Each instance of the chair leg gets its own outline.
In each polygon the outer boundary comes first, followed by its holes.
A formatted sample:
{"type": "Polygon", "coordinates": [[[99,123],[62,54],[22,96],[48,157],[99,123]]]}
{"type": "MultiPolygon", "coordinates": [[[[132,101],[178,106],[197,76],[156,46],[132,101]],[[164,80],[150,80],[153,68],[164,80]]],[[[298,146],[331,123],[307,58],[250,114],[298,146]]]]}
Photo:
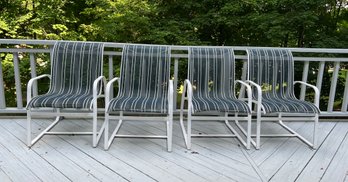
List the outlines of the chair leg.
{"type": "Polygon", "coordinates": [[[109,146],[108,144],[109,142],[109,113],[105,112],[105,118],[104,122],[105,126],[104,133],[104,150],[108,150],[109,146]]]}
{"type": "Polygon", "coordinates": [[[318,127],[319,119],[319,115],[317,114],[315,114],[314,126],[313,137],[313,149],[317,149],[317,135],[318,127]]]}
{"type": "Polygon", "coordinates": [[[187,149],[189,149],[190,151],[191,147],[191,111],[192,110],[188,109],[188,115],[187,122],[188,120],[187,125],[187,149]]]}
{"type": "Polygon", "coordinates": [[[169,114],[167,124],[167,148],[168,152],[171,152],[172,150],[172,137],[173,123],[173,119],[172,114],[169,114]]]}
{"type": "Polygon", "coordinates": [[[246,147],[249,151],[250,150],[251,140],[251,113],[248,114],[247,129],[247,134],[246,147]]]}
{"type": "Polygon", "coordinates": [[[261,111],[259,111],[257,112],[256,125],[256,147],[255,147],[258,151],[260,148],[260,144],[261,128],[261,111]]]}
{"type": "Polygon", "coordinates": [[[32,146],[31,133],[31,112],[29,109],[27,112],[27,146],[30,148],[32,146]]]}
{"type": "Polygon", "coordinates": [[[92,138],[93,136],[93,142],[92,146],[95,148],[97,145],[97,108],[95,107],[93,107],[93,127],[92,131],[93,135],[92,138]]]}

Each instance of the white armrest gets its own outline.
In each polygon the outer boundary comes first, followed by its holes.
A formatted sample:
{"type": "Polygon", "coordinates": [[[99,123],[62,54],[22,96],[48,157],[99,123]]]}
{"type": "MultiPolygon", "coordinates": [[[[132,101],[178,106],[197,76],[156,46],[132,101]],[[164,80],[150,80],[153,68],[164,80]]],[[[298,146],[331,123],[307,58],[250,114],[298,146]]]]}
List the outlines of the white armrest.
{"type": "Polygon", "coordinates": [[[168,91],[168,113],[172,113],[173,111],[173,102],[177,102],[175,101],[173,101],[173,95],[174,91],[173,80],[169,80],[168,91]]]}
{"type": "Polygon", "coordinates": [[[50,79],[51,79],[51,75],[47,74],[43,74],[43,75],[38,76],[30,79],[27,85],[27,103],[29,103],[32,97],[32,87],[34,82],[40,79],[47,77],[50,79]]]}
{"type": "Polygon", "coordinates": [[[188,107],[188,111],[189,110],[191,109],[192,101],[192,93],[193,95],[192,85],[191,83],[187,78],[184,82],[184,87],[182,95],[181,104],[180,110],[181,109],[182,111],[184,106],[185,94],[187,90],[188,107]]]}
{"type": "Polygon", "coordinates": [[[94,108],[92,107],[96,108],[97,104],[97,100],[100,95],[101,97],[102,89],[103,85],[105,87],[106,82],[106,78],[103,76],[99,76],[98,78],[94,80],[93,85],[93,97],[92,104],[90,106],[91,111],[94,108]],[[102,81],[102,85],[99,90],[98,92],[98,85],[100,81],[102,81]]]}
{"type": "Polygon", "coordinates": [[[251,87],[246,83],[240,80],[236,80],[235,83],[235,85],[238,83],[246,87],[247,91],[247,97],[248,105],[250,109],[251,112],[252,108],[252,94],[251,87]]]}
{"type": "Polygon", "coordinates": [[[105,91],[105,112],[107,112],[110,100],[111,95],[109,94],[111,94],[111,90],[113,87],[114,82],[117,81],[118,81],[118,84],[120,84],[119,81],[119,77],[116,77],[114,78],[107,83],[105,91]]]}
{"type": "Polygon", "coordinates": [[[265,112],[264,110],[265,109],[260,109],[264,106],[262,106],[262,91],[261,86],[254,82],[250,80],[246,80],[245,82],[251,85],[251,86],[256,88],[257,92],[257,102],[256,100],[257,108],[258,112],[262,112],[260,111],[263,110],[265,114],[265,112]]]}
{"type": "Polygon", "coordinates": [[[315,86],[302,81],[294,81],[294,84],[298,84],[297,83],[305,85],[312,88],[314,90],[315,94],[314,104],[319,108],[319,103],[320,93],[319,89],[315,86]]]}

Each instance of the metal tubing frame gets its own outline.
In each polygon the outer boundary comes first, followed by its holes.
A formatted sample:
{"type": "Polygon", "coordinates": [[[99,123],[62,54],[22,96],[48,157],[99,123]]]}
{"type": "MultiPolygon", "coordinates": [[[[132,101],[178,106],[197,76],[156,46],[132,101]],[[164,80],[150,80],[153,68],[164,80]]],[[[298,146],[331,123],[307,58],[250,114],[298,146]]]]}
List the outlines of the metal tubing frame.
{"type": "MultiPolygon", "coordinates": [[[[253,139],[252,143],[256,149],[260,149],[260,137],[296,137],[306,144],[314,149],[318,148],[317,147],[317,134],[319,118],[319,114],[317,113],[313,114],[309,114],[303,113],[303,116],[299,117],[283,116],[282,115],[287,113],[278,113],[278,117],[268,115],[263,108],[262,103],[262,91],[260,86],[254,82],[247,80],[246,82],[250,84],[251,86],[256,88],[257,92],[257,100],[252,103],[256,103],[256,124],[257,122],[256,131],[256,135],[251,135],[252,137],[256,137],[256,143],[253,139]],[[295,131],[288,126],[283,123],[283,120],[297,121],[310,120],[314,121],[314,125],[312,142],[310,142],[305,138],[295,131]],[[261,134],[261,121],[278,121],[278,124],[288,131],[290,134],[261,134]]],[[[313,89],[315,93],[314,105],[319,108],[319,99],[320,93],[319,89],[315,86],[301,81],[294,81],[294,85],[298,83],[309,87],[313,89]]],[[[238,122],[236,123],[244,135],[246,133],[242,126],[238,122]]]]}
{"type": "Polygon", "coordinates": [[[115,138],[139,138],[162,139],[167,139],[167,151],[170,152],[172,151],[172,146],[173,124],[173,95],[174,91],[173,86],[173,80],[169,80],[168,93],[168,112],[166,117],[160,116],[161,117],[152,116],[148,117],[140,116],[142,117],[130,116],[124,116],[123,111],[120,111],[118,116],[111,116],[108,110],[109,104],[112,97],[111,92],[113,88],[113,84],[117,81],[119,85],[120,80],[117,76],[107,83],[105,91],[105,120],[103,126],[105,127],[104,134],[104,149],[107,150],[109,149],[115,138]],[[164,135],[125,135],[117,134],[125,120],[130,121],[140,121],[138,120],[147,121],[166,121],[166,131],[167,135],[163,136],[164,135]],[[118,120],[118,122],[110,137],[109,136],[109,125],[110,119],[114,119],[118,120]]]}
{"type": "MultiPolygon", "coordinates": [[[[233,137],[237,138],[240,143],[248,149],[250,149],[250,144],[252,140],[251,137],[251,113],[247,113],[247,117],[238,117],[238,115],[230,117],[226,111],[223,116],[206,116],[208,115],[202,116],[192,115],[193,113],[192,98],[193,90],[190,82],[187,78],[184,82],[184,87],[181,100],[180,109],[180,123],[185,144],[187,149],[190,150],[192,145],[191,144],[191,137],[222,138],[229,138],[233,137]],[[228,129],[233,133],[231,134],[192,134],[192,120],[223,120],[228,129]],[[246,135],[246,142],[239,134],[234,128],[230,125],[229,120],[238,120],[236,119],[247,120],[248,123],[246,135]],[[184,122],[184,103],[186,99],[188,101],[187,118],[187,128],[185,127],[184,122]],[[187,92],[187,97],[184,96],[187,92]]],[[[251,101],[251,89],[249,85],[242,81],[236,79],[235,84],[239,83],[247,89],[248,101],[248,105],[251,112],[252,99],[251,101]]]]}
{"type": "MultiPolygon", "coordinates": [[[[98,90],[98,86],[99,82],[103,82],[102,87],[105,87],[106,81],[105,76],[99,76],[93,83],[93,96],[92,103],[89,110],[92,110],[92,113],[86,113],[85,116],[92,117],[93,125],[92,132],[51,132],[50,130],[54,128],[62,119],[63,116],[68,116],[80,114],[82,113],[78,112],[61,112],[61,109],[57,108],[52,108],[53,112],[49,113],[45,112],[41,112],[37,109],[32,110],[32,109],[27,107],[27,146],[30,148],[40,139],[45,135],[92,135],[93,139],[92,140],[92,147],[96,147],[98,143],[105,128],[105,125],[102,126],[98,133],[97,128],[97,99],[102,97],[101,92],[102,88],[98,90]],[[48,116],[56,116],[56,120],[52,123],[39,134],[32,140],[32,132],[31,121],[33,115],[48,116]]],[[[50,75],[44,74],[46,75],[41,75],[36,77],[29,80],[27,90],[27,98],[28,104],[32,98],[33,85],[38,80],[45,77],[49,77],[51,79],[50,75]]]]}

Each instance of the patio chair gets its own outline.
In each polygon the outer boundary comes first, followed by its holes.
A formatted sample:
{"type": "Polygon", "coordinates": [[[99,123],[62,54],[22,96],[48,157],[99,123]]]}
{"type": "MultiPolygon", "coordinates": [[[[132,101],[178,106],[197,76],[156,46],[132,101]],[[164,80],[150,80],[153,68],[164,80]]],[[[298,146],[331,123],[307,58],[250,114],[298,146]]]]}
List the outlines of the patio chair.
{"type": "Polygon", "coordinates": [[[98,136],[97,127],[97,98],[101,97],[102,88],[106,83],[105,77],[102,74],[103,53],[104,43],[75,42],[57,41],[54,45],[51,55],[51,75],[43,75],[33,78],[28,82],[27,93],[27,145],[30,147],[38,141],[43,135],[93,135],[93,147],[96,147],[101,135],[102,129],[100,131],[98,136]],[[92,132],[62,132],[50,131],[53,127],[61,121],[64,116],[76,117],[80,118],[85,117],[93,117],[93,125],[92,132]],[[32,140],[31,122],[33,116],[56,116],[55,121],[51,124],[32,140]],[[32,94],[33,83],[45,77],[50,78],[49,91],[45,94],[37,96],[32,94]]]}
{"type": "Polygon", "coordinates": [[[173,82],[170,78],[170,49],[166,46],[142,45],[125,45],[122,52],[121,69],[121,73],[119,78],[114,78],[107,83],[106,90],[105,131],[105,140],[104,147],[106,151],[109,148],[115,138],[154,138],[167,139],[167,149],[170,153],[172,149],[173,112],[173,82]],[[124,121],[166,121],[166,135],[123,135],[118,133],[124,121]],[[119,120],[118,121],[117,125],[110,137],[108,133],[109,127],[109,119],[119,120]],[[114,82],[118,81],[119,88],[117,96],[115,98],[111,95],[114,82]]]}
{"type": "Polygon", "coordinates": [[[245,83],[239,80],[235,80],[235,63],[233,50],[229,48],[217,48],[195,47],[189,47],[188,68],[188,78],[184,82],[184,88],[181,101],[180,122],[187,149],[191,149],[191,137],[235,137],[248,149],[250,149],[251,133],[251,88],[245,83]],[[224,122],[232,134],[192,134],[192,124],[190,123],[194,120],[204,121],[213,120],[219,120],[224,122]],[[247,135],[246,140],[242,138],[230,123],[230,120],[247,120],[247,135]],[[236,84],[244,85],[247,89],[248,103],[237,99],[235,92],[236,84]],[[187,128],[185,128],[184,121],[184,103],[187,99],[187,128]],[[187,90],[187,97],[185,96],[187,90]]]}
{"type": "Polygon", "coordinates": [[[256,103],[257,120],[256,135],[256,143],[252,142],[258,150],[260,147],[260,137],[297,137],[302,141],[315,149],[317,140],[318,114],[320,113],[319,106],[319,90],[314,86],[301,81],[294,81],[294,64],[293,57],[290,50],[284,49],[259,49],[253,48],[247,50],[248,56],[248,67],[249,71],[247,84],[248,83],[253,87],[253,99],[256,103]],[[314,121],[313,142],[310,142],[294,130],[283,123],[283,120],[291,120],[302,121],[309,120],[314,121]],[[303,84],[315,90],[315,98],[313,103],[297,99],[294,93],[294,84],[303,84]],[[291,133],[289,134],[261,134],[261,121],[276,121],[285,129],[291,133]]]}

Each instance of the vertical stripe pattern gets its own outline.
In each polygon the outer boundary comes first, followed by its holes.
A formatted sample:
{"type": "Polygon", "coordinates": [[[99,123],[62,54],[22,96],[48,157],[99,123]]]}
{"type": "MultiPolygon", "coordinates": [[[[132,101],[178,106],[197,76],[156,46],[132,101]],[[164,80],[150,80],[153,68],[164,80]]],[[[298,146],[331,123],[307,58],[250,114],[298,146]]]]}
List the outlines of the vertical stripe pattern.
{"type": "Polygon", "coordinates": [[[167,113],[168,109],[168,86],[170,75],[170,52],[169,47],[165,46],[137,45],[125,45],[122,52],[120,83],[120,87],[118,96],[110,101],[108,109],[109,112],[116,111],[150,112],[167,113]]]}
{"type": "Polygon", "coordinates": [[[193,88],[193,95],[192,102],[194,112],[209,111],[234,112],[249,113],[250,109],[246,103],[237,99],[234,93],[234,54],[232,49],[228,48],[213,48],[191,47],[189,50],[189,72],[188,76],[193,88]]]}
{"type": "MultiPolygon", "coordinates": [[[[261,86],[262,90],[262,103],[267,113],[281,112],[298,113],[319,113],[319,109],[313,104],[309,102],[299,100],[295,97],[294,92],[293,82],[294,78],[294,66],[293,57],[290,51],[285,49],[248,49],[249,80],[253,81],[261,86]]],[[[257,93],[256,90],[252,90],[254,94],[257,93]]],[[[255,95],[252,96],[256,99],[255,95]]]]}
{"type": "Polygon", "coordinates": [[[51,73],[52,77],[48,93],[40,96],[35,97],[29,102],[27,107],[42,107],[65,108],[89,108],[93,97],[93,83],[95,79],[102,75],[103,52],[104,44],[100,43],[74,42],[69,42],[59,41],[54,46],[51,56],[51,73]]]}

